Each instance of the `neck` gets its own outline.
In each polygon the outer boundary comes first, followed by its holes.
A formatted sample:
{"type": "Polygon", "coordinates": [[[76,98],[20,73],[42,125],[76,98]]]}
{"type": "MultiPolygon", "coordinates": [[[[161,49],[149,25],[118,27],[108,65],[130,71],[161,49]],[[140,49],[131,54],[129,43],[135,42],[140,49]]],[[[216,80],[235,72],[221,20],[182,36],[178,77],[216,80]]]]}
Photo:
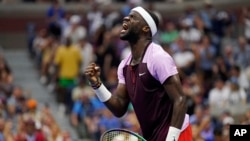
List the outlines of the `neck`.
{"type": "Polygon", "coordinates": [[[129,42],[131,48],[132,58],[131,64],[133,64],[131,65],[139,63],[142,57],[146,47],[148,46],[150,42],[153,42],[151,41],[153,40],[144,38],[140,38],[135,42],[129,42]]]}

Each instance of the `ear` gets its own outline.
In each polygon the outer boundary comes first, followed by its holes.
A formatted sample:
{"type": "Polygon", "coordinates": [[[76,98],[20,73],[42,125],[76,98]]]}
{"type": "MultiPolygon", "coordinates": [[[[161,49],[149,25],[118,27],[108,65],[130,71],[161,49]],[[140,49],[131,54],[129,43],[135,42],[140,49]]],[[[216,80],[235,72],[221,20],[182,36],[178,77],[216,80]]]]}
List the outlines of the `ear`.
{"type": "Polygon", "coordinates": [[[145,26],[142,28],[143,32],[147,33],[151,31],[150,30],[149,26],[145,26]]]}

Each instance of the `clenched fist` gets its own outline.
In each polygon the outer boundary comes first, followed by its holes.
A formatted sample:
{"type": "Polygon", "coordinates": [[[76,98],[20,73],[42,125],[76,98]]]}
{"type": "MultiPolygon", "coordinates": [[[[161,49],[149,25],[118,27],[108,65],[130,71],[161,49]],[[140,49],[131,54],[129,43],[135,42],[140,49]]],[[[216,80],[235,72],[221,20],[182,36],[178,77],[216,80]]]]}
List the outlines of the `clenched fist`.
{"type": "Polygon", "coordinates": [[[94,83],[95,84],[99,83],[100,81],[100,67],[98,67],[95,63],[91,63],[86,69],[85,72],[84,72],[87,78],[93,86],[94,83]]]}

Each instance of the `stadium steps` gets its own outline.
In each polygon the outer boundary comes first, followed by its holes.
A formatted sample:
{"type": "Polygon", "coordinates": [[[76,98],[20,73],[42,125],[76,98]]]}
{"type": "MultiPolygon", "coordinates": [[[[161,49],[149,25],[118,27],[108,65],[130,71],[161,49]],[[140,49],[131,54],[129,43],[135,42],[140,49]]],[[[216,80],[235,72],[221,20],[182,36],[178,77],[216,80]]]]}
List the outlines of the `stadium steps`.
{"type": "Polygon", "coordinates": [[[57,122],[60,126],[63,131],[69,131],[74,140],[74,141],[78,141],[77,138],[76,134],[73,129],[70,125],[69,121],[69,117],[65,116],[61,116],[63,115],[58,113],[58,105],[55,100],[54,96],[39,82],[39,76],[37,71],[34,66],[32,61],[28,58],[28,53],[24,50],[5,49],[4,52],[4,56],[12,71],[14,75],[14,82],[17,86],[18,85],[31,92],[31,97],[32,97],[38,101],[39,103],[38,107],[42,107],[45,102],[49,103],[51,110],[52,113],[57,122]]]}

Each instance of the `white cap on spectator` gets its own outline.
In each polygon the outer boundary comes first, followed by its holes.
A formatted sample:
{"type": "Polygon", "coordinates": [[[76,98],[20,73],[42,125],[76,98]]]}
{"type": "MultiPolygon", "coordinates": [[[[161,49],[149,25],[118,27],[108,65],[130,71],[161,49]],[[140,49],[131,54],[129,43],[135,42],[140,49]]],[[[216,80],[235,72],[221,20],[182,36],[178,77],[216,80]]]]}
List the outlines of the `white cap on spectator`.
{"type": "Polygon", "coordinates": [[[232,117],[228,116],[229,117],[225,117],[223,120],[223,125],[232,124],[234,124],[234,119],[232,117]]]}
{"type": "Polygon", "coordinates": [[[78,15],[72,15],[70,18],[70,23],[72,24],[76,24],[80,23],[81,19],[82,18],[78,15]]]}

